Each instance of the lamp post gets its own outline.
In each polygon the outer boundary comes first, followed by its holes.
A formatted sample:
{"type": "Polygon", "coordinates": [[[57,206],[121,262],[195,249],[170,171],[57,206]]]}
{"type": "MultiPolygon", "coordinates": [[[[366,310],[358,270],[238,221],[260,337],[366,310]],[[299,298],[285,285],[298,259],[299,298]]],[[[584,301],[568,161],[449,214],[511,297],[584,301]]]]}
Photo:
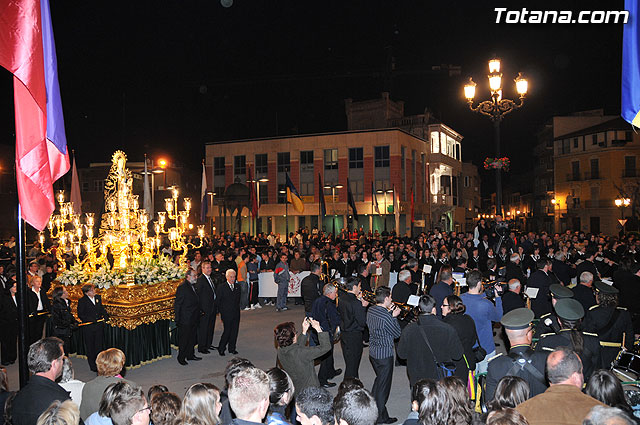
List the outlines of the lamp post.
{"type": "Polygon", "coordinates": [[[384,231],[387,232],[387,217],[388,213],[387,200],[387,193],[392,193],[394,189],[384,189],[384,188],[380,190],[375,191],[380,194],[384,193],[384,213],[385,211],[384,218],[384,231]]]}
{"type": "MultiPolygon", "coordinates": [[[[528,90],[528,81],[519,73],[515,80],[516,90],[519,96],[519,104],[513,101],[502,97],[502,73],[500,72],[501,64],[500,59],[494,58],[489,61],[489,72],[488,76],[490,91],[490,100],[481,101],[475,108],[473,105],[475,94],[476,84],[470,77],[468,82],[464,87],[464,94],[469,106],[470,110],[487,116],[492,120],[494,128],[494,138],[496,154],[496,158],[500,158],[500,124],[504,116],[516,109],[522,107],[524,98],[528,90]]],[[[502,195],[501,168],[495,168],[496,186],[496,214],[501,214],[502,206],[502,195]]]]}
{"type": "MultiPolygon", "coordinates": [[[[146,174],[151,175],[151,197],[152,211],[149,212],[151,216],[155,208],[155,189],[156,191],[155,182],[155,174],[164,174],[165,181],[164,183],[166,186],[166,174],[164,169],[166,166],[166,160],[162,159],[158,161],[159,166],[153,167],[153,158],[151,161],[152,168],[146,172],[146,174]]],[[[145,170],[139,174],[145,175],[145,170]]]]}
{"type": "MultiPolygon", "coordinates": [[[[260,185],[259,183],[269,182],[269,178],[260,178],[262,179],[257,179],[247,180],[247,183],[254,184],[256,184],[256,202],[258,210],[259,210],[260,204],[260,185]]],[[[257,217],[255,219],[254,228],[254,232],[257,236],[257,217]]],[[[280,191],[280,193],[284,193],[286,192],[280,191]]]]}
{"type": "Polygon", "coordinates": [[[288,222],[288,201],[286,198],[286,190],[280,190],[279,193],[285,195],[285,224],[286,230],[285,241],[289,242],[288,241],[288,235],[289,231],[288,222]]]}
{"type": "Polygon", "coordinates": [[[325,184],[324,189],[331,189],[332,191],[332,198],[333,218],[333,234],[335,238],[335,222],[336,218],[335,199],[335,190],[338,189],[342,189],[344,186],[340,184],[336,184],[334,185],[326,185],[325,184]]]}
{"type": "Polygon", "coordinates": [[[631,203],[631,199],[629,198],[618,198],[614,201],[616,206],[620,208],[621,214],[621,219],[619,219],[619,222],[622,228],[623,235],[625,232],[625,225],[627,220],[624,219],[624,208],[630,205],[631,203]]]}

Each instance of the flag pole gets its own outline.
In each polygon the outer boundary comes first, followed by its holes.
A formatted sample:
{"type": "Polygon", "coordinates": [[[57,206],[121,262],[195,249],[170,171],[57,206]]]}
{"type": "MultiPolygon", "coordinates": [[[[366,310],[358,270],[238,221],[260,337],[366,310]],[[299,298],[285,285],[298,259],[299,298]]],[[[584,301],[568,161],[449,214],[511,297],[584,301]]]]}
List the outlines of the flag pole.
{"type": "Polygon", "coordinates": [[[27,340],[27,314],[28,316],[26,301],[27,294],[26,271],[26,234],[25,223],[22,217],[22,209],[19,201],[17,204],[17,233],[16,256],[16,273],[17,290],[16,297],[18,313],[18,348],[19,380],[20,388],[22,388],[28,383],[29,377],[29,372],[27,364],[28,343],[27,340]]]}

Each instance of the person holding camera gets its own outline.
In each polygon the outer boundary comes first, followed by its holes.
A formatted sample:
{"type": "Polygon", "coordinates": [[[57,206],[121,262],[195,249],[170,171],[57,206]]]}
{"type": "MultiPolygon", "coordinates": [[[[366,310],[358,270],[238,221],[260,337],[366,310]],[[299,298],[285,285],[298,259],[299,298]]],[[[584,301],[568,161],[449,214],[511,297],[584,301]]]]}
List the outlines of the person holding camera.
{"type": "Polygon", "coordinates": [[[480,345],[487,353],[484,359],[476,364],[476,374],[486,372],[487,368],[488,360],[495,355],[495,345],[493,337],[492,322],[496,322],[500,321],[503,315],[503,311],[501,295],[502,288],[500,284],[494,285],[495,301],[495,305],[489,300],[484,292],[484,288],[482,284],[482,275],[480,271],[474,269],[467,277],[466,281],[469,288],[468,292],[461,295],[460,297],[466,307],[466,312],[474,320],[480,345]]]}

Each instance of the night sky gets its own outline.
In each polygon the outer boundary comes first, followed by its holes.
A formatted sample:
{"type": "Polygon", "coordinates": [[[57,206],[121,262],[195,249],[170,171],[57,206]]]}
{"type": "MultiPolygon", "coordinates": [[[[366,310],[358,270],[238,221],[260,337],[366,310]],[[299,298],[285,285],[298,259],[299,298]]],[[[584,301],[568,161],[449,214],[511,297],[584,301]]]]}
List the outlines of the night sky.
{"type": "MultiPolygon", "coordinates": [[[[478,97],[488,98],[487,61],[494,53],[504,60],[505,97],[515,98],[513,79],[521,70],[530,81],[530,92],[524,108],[509,115],[502,125],[503,151],[512,158],[515,169],[532,169],[530,155],[536,129],[552,115],[603,107],[608,114],[619,114],[622,25],[495,24],[495,7],[561,10],[623,10],[623,1],[470,2],[446,1],[363,1],[237,0],[227,9],[217,1],[101,1],[51,0],[61,89],[69,148],[75,149],[79,165],[107,161],[115,149],[124,148],[131,160],[141,160],[143,153],[168,156],[189,166],[198,167],[207,141],[346,130],[344,98],[361,100],[379,97],[382,91],[390,91],[393,99],[406,101],[405,114],[418,114],[428,107],[434,115],[463,135],[463,159],[481,164],[485,156],[493,156],[491,120],[469,111],[462,95],[462,86],[470,75],[478,84],[478,97]],[[432,71],[432,66],[443,64],[461,65],[461,76],[432,71]]],[[[0,143],[15,144],[11,76],[5,71],[0,71],[0,143]]]]}

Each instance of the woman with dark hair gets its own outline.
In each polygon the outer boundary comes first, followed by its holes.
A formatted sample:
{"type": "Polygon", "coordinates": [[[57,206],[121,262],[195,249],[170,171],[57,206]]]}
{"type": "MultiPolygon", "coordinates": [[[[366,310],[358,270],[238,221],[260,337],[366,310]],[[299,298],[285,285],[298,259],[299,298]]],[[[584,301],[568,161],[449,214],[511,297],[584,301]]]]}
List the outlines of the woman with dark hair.
{"type": "Polygon", "coordinates": [[[72,314],[68,298],[69,294],[65,287],[61,286],[56,286],[52,292],[52,300],[53,298],[51,317],[53,328],[53,335],[61,339],[64,343],[64,352],[68,355],[69,353],[72,330],[77,328],[77,322],[72,314]]]}
{"type": "Polygon", "coordinates": [[[293,398],[295,390],[292,380],[284,370],[276,367],[266,371],[269,377],[270,387],[270,398],[269,396],[270,406],[266,418],[266,425],[283,425],[288,424],[287,418],[290,413],[288,408],[293,398]]]}
{"type": "Polygon", "coordinates": [[[473,350],[474,345],[477,345],[478,339],[475,324],[473,318],[465,313],[466,308],[460,297],[453,295],[449,295],[443,300],[442,309],[443,321],[454,328],[462,344],[464,352],[464,357],[455,362],[456,367],[455,376],[459,377],[464,382],[468,382],[468,374],[469,370],[475,370],[476,362],[473,350]]]}
{"type": "Polygon", "coordinates": [[[412,411],[403,425],[449,425],[451,410],[450,400],[445,389],[434,381],[430,379],[424,379],[416,382],[412,390],[412,411]]]}
{"type": "Polygon", "coordinates": [[[277,359],[283,370],[287,372],[291,378],[295,387],[300,391],[305,388],[311,386],[319,387],[320,383],[315,368],[314,363],[315,359],[328,352],[331,348],[331,342],[328,332],[323,331],[318,321],[310,318],[304,318],[302,325],[302,333],[297,335],[295,326],[293,322],[287,322],[279,324],[274,330],[277,347],[277,359]],[[319,345],[315,346],[307,346],[308,336],[307,334],[311,326],[318,334],[319,345]]]}
{"type": "MultiPolygon", "coordinates": [[[[595,371],[591,376],[587,382],[585,390],[586,394],[609,406],[618,408],[626,412],[634,418],[633,411],[626,399],[622,385],[620,381],[612,371],[601,369],[595,371]]],[[[636,423],[639,423],[636,417],[636,423]]]]}
{"type": "Polygon", "coordinates": [[[449,402],[451,410],[449,422],[458,425],[471,425],[474,414],[472,404],[464,381],[454,376],[443,378],[438,384],[442,387],[449,398],[449,402]]]}
{"type": "Polygon", "coordinates": [[[493,400],[490,401],[487,406],[489,411],[495,411],[507,408],[513,408],[530,398],[530,389],[528,383],[520,377],[507,375],[500,379],[496,388],[493,400]]]}

